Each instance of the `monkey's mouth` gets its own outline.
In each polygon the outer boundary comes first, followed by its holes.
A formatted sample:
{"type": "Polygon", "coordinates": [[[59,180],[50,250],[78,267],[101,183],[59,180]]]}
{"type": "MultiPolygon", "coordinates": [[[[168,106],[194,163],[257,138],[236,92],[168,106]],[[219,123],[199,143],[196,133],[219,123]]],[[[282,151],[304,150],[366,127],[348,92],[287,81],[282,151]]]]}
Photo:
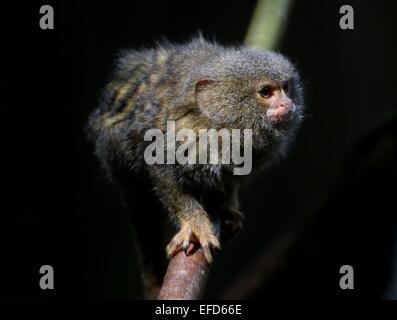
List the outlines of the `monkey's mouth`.
{"type": "Polygon", "coordinates": [[[281,125],[290,122],[292,119],[294,115],[296,109],[295,105],[290,105],[292,106],[288,106],[284,107],[285,106],[274,108],[269,108],[266,112],[267,117],[272,124],[275,125],[281,125]]]}

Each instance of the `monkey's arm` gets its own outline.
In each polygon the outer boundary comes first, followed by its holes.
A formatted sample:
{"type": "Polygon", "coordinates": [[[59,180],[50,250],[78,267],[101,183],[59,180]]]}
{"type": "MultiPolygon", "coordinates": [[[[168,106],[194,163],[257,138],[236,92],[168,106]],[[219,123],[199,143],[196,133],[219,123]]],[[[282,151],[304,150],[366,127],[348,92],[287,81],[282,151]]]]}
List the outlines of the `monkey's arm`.
{"type": "Polygon", "coordinates": [[[153,181],[157,193],[160,199],[169,215],[170,219],[178,225],[179,231],[173,238],[168,245],[166,250],[169,257],[174,255],[182,248],[188,255],[191,248],[190,243],[199,243],[208,262],[212,261],[211,249],[220,249],[220,244],[216,232],[214,222],[210,221],[208,214],[200,204],[194,197],[183,190],[167,171],[158,168],[153,170],[153,181]]]}

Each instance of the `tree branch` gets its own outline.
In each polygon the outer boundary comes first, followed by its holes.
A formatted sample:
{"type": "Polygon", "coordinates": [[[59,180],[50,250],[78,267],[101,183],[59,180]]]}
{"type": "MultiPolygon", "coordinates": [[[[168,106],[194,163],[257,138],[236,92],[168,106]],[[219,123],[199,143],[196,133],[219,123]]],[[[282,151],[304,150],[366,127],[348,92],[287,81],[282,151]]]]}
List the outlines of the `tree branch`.
{"type": "Polygon", "coordinates": [[[182,251],[178,252],[170,261],[168,267],[158,298],[158,300],[193,300],[200,299],[203,293],[209,270],[209,265],[206,260],[202,250],[196,248],[193,253],[188,256],[182,251]]]}

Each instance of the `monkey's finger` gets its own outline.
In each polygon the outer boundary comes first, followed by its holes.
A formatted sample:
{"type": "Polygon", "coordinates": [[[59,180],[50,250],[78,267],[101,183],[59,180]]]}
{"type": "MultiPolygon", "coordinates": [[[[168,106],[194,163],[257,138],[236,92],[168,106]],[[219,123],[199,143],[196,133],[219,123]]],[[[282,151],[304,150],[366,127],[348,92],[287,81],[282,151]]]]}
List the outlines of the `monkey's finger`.
{"type": "Polygon", "coordinates": [[[209,244],[208,245],[208,241],[207,243],[201,246],[205,257],[207,261],[209,264],[212,263],[212,256],[209,244]]]}
{"type": "Polygon", "coordinates": [[[191,239],[187,238],[183,241],[182,248],[185,252],[187,255],[187,250],[189,249],[190,241],[190,240],[191,239]]]}
{"type": "Polygon", "coordinates": [[[196,248],[196,244],[194,242],[190,242],[188,246],[185,251],[185,254],[188,256],[192,254],[195,250],[196,248]]]}
{"type": "Polygon", "coordinates": [[[219,241],[217,237],[214,236],[210,238],[209,242],[212,248],[218,250],[222,249],[221,248],[221,246],[219,241]]]}
{"type": "Polygon", "coordinates": [[[166,249],[167,257],[170,258],[171,258],[177,253],[181,250],[181,246],[180,242],[176,241],[177,240],[173,240],[167,245],[166,249]]]}

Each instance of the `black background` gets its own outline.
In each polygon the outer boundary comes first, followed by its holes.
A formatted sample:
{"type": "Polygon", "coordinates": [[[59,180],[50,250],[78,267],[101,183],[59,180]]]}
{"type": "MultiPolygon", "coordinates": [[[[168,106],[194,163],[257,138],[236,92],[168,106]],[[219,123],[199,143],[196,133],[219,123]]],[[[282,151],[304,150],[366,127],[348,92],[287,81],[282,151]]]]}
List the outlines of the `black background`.
{"type": "MultiPolygon", "coordinates": [[[[224,297],[230,285],[257,264],[257,259],[270,251],[269,270],[262,272],[265,279],[243,298],[386,298],[392,284],[393,243],[396,239],[396,82],[395,69],[396,45],[395,6],[392,1],[298,1],[294,4],[280,50],[297,64],[305,84],[308,115],[288,158],[265,174],[247,181],[241,195],[242,210],[246,215],[245,228],[235,240],[224,246],[211,271],[205,298],[224,297]],[[355,30],[342,31],[339,27],[339,6],[350,3],[355,11],[355,30]],[[344,291],[339,288],[339,268],[347,263],[355,269],[355,289],[344,291]],[[289,251],[280,256],[279,235],[291,236],[289,251]],[[307,217],[299,228],[302,215],[307,217]]],[[[89,114],[96,106],[100,90],[109,75],[113,59],[118,49],[152,44],[163,37],[173,41],[187,41],[201,29],[204,36],[224,44],[239,44],[243,40],[255,3],[255,1],[107,1],[99,2],[63,1],[30,2],[21,7],[20,23],[9,31],[18,65],[9,81],[15,91],[7,105],[17,116],[5,118],[5,140],[15,139],[2,151],[17,169],[4,169],[13,173],[7,178],[3,218],[11,217],[13,224],[2,233],[5,237],[6,256],[2,296],[10,298],[142,298],[131,225],[116,190],[108,183],[93,154],[93,146],[86,141],[83,128],[89,114]],[[55,272],[55,290],[41,291],[38,285],[40,265],[51,264],[55,272]],[[39,29],[39,7],[44,4],[52,4],[55,12],[55,30],[39,29]]],[[[146,208],[135,208],[143,213],[146,208]]]]}

